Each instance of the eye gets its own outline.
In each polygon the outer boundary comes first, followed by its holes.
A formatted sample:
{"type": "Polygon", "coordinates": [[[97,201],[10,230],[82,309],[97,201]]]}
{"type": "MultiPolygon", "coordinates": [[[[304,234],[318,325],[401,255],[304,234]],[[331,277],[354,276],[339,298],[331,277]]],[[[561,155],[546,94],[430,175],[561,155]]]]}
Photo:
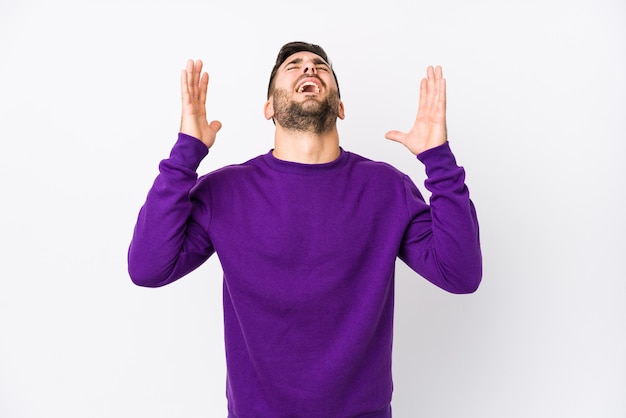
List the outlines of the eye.
{"type": "Polygon", "coordinates": [[[327,66],[319,66],[315,68],[319,71],[321,70],[322,71],[327,71],[329,70],[327,66]]]}

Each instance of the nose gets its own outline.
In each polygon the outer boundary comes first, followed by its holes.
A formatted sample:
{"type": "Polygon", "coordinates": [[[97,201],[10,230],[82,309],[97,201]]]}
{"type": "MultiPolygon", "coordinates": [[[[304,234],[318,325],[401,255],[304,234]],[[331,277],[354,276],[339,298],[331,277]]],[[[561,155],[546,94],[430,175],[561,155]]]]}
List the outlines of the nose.
{"type": "Polygon", "coordinates": [[[304,64],[304,73],[316,74],[317,71],[314,64],[312,62],[308,62],[304,64]]]}

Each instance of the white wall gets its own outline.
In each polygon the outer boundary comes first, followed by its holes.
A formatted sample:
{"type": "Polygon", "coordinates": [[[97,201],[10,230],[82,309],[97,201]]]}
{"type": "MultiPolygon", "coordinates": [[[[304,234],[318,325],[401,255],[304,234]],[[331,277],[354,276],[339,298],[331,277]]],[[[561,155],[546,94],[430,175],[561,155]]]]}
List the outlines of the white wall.
{"type": "Polygon", "coordinates": [[[0,7],[0,189],[2,193],[0,228],[0,418],[54,417],[224,417],[225,411],[220,268],[216,257],[183,280],[158,290],[132,286],[126,272],[126,252],[136,215],[156,173],[158,161],[166,156],[176,137],[179,120],[179,74],[187,58],[202,58],[211,76],[208,110],[225,125],[202,172],[266,152],[272,145],[273,126],[261,115],[268,75],[281,44],[299,39],[322,44],[334,62],[348,116],[339,126],[344,148],[390,162],[422,184],[423,169],[403,147],[382,138],[387,129],[409,129],[416,111],[419,80],[428,64],[442,64],[448,84],[450,142],[466,174],[481,224],[485,267],[483,285],[475,295],[456,296],[444,293],[398,264],[396,325],[394,410],[397,417],[612,417],[626,417],[626,339],[625,204],[626,5],[619,0],[467,1],[385,1],[381,7],[348,2],[137,0],[80,1],[2,0],[0,7]]]}

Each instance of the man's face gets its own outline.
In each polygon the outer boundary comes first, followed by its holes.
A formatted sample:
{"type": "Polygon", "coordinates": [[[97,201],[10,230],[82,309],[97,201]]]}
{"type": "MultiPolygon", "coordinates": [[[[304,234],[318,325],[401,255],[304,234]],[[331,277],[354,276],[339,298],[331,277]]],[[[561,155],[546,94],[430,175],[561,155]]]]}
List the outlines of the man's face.
{"type": "Polygon", "coordinates": [[[274,88],[266,109],[266,117],[274,119],[276,123],[289,130],[304,131],[311,131],[315,133],[321,133],[327,131],[335,125],[337,117],[344,119],[343,106],[339,98],[337,85],[329,64],[316,54],[303,51],[294,54],[287,58],[277,71],[274,82],[274,88]]]}

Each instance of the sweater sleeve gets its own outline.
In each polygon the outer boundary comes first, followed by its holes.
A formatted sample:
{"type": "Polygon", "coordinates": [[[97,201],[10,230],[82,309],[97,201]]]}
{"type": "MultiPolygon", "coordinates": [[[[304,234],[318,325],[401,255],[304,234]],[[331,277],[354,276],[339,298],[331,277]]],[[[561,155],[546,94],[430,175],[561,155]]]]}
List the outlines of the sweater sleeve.
{"type": "Polygon", "coordinates": [[[208,153],[208,149],[201,141],[180,132],[168,159],[160,161],[159,172],[148,194],[144,204],[140,210],[128,252],[128,270],[132,281],[139,286],[152,287],[159,287],[177,280],[200,266],[215,251],[205,227],[210,215],[208,207],[200,201],[192,202],[190,192],[197,182],[198,176],[196,171],[201,161],[208,153]]]}
{"type": "Polygon", "coordinates": [[[412,181],[405,176],[405,188],[410,219],[398,257],[414,270],[432,283],[451,293],[470,293],[478,289],[482,276],[482,258],[480,246],[478,221],[475,208],[470,198],[468,189],[465,183],[465,170],[458,166],[447,142],[442,145],[421,153],[416,157],[425,165],[427,178],[425,182],[425,188],[431,192],[430,205],[426,206],[420,193],[412,181]]]}

